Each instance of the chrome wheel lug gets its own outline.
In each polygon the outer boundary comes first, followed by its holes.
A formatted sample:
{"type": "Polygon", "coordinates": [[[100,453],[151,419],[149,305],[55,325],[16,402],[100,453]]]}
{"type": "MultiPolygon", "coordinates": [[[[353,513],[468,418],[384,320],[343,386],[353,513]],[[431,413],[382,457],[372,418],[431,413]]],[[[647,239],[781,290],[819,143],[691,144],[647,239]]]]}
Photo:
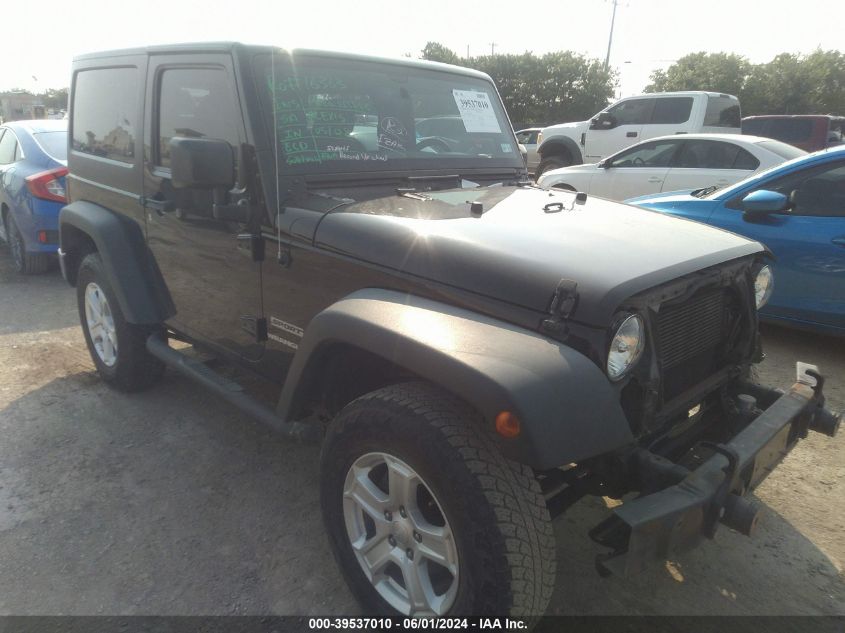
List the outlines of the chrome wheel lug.
{"type": "Polygon", "coordinates": [[[405,510],[404,506],[400,506],[399,511],[400,515],[402,518],[406,518],[407,516],[406,510],[405,510]]]}
{"type": "Polygon", "coordinates": [[[385,520],[390,521],[392,520],[392,513],[389,511],[385,511],[384,514],[385,520]]]}
{"type": "Polygon", "coordinates": [[[415,541],[419,543],[420,542],[422,541],[422,537],[420,533],[415,531],[413,535],[415,541]]]}
{"type": "Polygon", "coordinates": [[[414,556],[414,554],[413,550],[409,548],[409,549],[406,550],[406,555],[409,560],[413,560],[414,556]]]}
{"type": "Polygon", "coordinates": [[[389,544],[393,547],[395,547],[397,542],[396,541],[395,537],[392,535],[391,534],[388,538],[388,540],[389,544]]]}

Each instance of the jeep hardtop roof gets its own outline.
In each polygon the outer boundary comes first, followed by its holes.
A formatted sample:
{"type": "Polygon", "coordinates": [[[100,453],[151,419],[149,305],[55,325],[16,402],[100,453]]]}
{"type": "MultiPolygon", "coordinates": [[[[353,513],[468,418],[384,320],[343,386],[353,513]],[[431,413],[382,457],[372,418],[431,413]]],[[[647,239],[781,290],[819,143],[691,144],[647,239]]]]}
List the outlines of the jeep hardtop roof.
{"type": "Polygon", "coordinates": [[[312,57],[342,58],[363,61],[445,71],[491,80],[488,74],[473,69],[437,62],[406,58],[396,58],[373,56],[349,52],[299,48],[289,49],[267,45],[246,44],[238,42],[187,42],[181,43],[92,52],[74,56],[74,62],[125,56],[173,53],[178,54],[217,53],[230,53],[239,55],[261,53],[268,53],[274,50],[283,50],[294,55],[306,55],[312,57]]]}

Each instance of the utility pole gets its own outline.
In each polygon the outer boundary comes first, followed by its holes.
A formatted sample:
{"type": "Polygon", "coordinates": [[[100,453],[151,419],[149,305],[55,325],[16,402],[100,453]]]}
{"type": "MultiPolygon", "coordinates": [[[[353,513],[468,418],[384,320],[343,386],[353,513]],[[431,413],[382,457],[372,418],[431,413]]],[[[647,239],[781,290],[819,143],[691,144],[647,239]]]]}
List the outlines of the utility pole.
{"type": "Polygon", "coordinates": [[[618,0],[611,0],[613,5],[612,16],[609,38],[606,57],[604,68],[606,71],[609,67],[609,61],[612,43],[614,27],[616,11],[618,3],[618,0]]]}
{"type": "Polygon", "coordinates": [[[470,46],[471,45],[467,44],[467,51],[466,58],[469,59],[470,57],[470,46]]]}
{"type": "Polygon", "coordinates": [[[491,44],[490,42],[491,48],[491,55],[492,57],[495,53],[495,46],[498,44],[494,42],[492,42],[491,44]]]}

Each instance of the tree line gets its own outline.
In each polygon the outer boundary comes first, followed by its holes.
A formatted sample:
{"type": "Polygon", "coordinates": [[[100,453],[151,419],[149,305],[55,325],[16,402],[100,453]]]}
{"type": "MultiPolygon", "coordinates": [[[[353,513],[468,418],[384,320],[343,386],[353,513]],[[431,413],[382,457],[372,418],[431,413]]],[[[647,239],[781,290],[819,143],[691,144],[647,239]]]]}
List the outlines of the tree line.
{"type": "MultiPolygon", "coordinates": [[[[764,114],[845,114],[845,54],[837,51],[818,50],[807,55],[782,53],[768,63],[752,64],[744,56],[728,53],[691,53],[677,60],[668,69],[653,72],[645,92],[703,90],[733,94],[740,98],[743,115],[764,114]]],[[[583,120],[601,110],[613,99],[618,83],[618,75],[613,69],[605,69],[602,61],[567,51],[561,51],[538,56],[531,53],[491,55],[463,58],[438,42],[428,42],[421,52],[421,58],[473,68],[489,74],[495,81],[514,125],[520,127],[583,120]]]]}
{"type": "Polygon", "coordinates": [[[699,52],[684,56],[666,70],[653,72],[645,92],[657,92],[681,90],[709,90],[733,94],[739,97],[744,115],[761,114],[830,114],[845,115],[845,54],[832,50],[817,50],[807,55],[781,53],[768,63],[752,64],[744,57],[736,54],[699,52]]]}
{"type": "Polygon", "coordinates": [[[439,43],[429,42],[421,52],[422,58],[476,69],[489,74],[495,81],[513,124],[518,127],[534,124],[549,124],[557,122],[584,120],[599,111],[613,98],[618,79],[615,71],[605,69],[602,62],[570,51],[560,51],[537,56],[528,52],[520,54],[500,54],[461,58],[453,51],[439,43]]]}

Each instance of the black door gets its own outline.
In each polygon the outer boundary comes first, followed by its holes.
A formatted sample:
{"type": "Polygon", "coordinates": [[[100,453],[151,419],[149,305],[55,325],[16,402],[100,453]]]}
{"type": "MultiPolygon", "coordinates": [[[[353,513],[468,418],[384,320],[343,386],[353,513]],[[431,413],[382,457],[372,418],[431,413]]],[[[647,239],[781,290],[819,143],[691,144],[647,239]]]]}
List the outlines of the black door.
{"type": "Polygon", "coordinates": [[[144,193],[148,244],[161,270],[177,310],[171,325],[189,335],[251,360],[257,360],[263,353],[259,320],[261,316],[260,263],[252,261],[248,240],[237,239],[253,230],[248,224],[214,219],[212,191],[196,189],[174,189],[171,181],[169,141],[175,137],[222,139],[230,143],[236,156],[238,147],[246,141],[230,57],[221,53],[217,58],[203,54],[201,59],[190,55],[152,57],[148,72],[146,149],[144,193]]]}

